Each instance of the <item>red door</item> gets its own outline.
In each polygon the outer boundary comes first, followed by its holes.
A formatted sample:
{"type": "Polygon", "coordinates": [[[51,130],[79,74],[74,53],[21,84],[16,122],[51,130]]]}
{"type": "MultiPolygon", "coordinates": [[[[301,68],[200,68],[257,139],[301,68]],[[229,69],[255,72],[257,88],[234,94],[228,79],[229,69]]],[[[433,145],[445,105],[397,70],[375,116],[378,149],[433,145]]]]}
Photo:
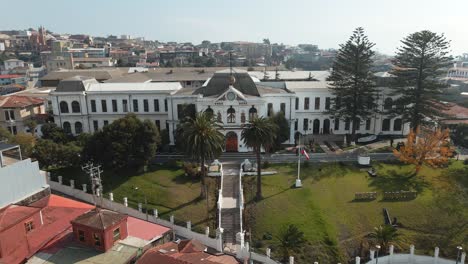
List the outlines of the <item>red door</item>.
{"type": "Polygon", "coordinates": [[[226,152],[238,152],[238,141],[237,134],[234,132],[228,132],[226,136],[226,152]]]}

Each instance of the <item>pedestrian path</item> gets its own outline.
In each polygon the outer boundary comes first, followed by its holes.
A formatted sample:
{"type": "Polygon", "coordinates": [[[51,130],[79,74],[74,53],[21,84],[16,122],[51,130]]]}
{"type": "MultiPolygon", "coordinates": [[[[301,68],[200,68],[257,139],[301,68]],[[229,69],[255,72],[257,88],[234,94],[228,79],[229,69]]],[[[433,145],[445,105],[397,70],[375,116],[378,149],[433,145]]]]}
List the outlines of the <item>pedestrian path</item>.
{"type": "Polygon", "coordinates": [[[236,243],[236,235],[240,230],[240,210],[238,201],[240,192],[239,187],[239,164],[223,164],[223,175],[222,198],[221,221],[221,226],[224,230],[224,241],[227,246],[232,245],[236,243]]]}

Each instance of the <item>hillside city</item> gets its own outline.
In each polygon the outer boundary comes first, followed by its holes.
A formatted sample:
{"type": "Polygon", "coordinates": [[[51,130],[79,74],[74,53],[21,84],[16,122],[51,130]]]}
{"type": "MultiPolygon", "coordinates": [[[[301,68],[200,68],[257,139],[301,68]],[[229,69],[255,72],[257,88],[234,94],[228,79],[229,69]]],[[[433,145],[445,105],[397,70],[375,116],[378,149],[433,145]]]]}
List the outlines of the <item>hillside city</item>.
{"type": "Polygon", "coordinates": [[[450,40],[441,32],[423,30],[406,34],[393,54],[382,54],[364,27],[357,27],[335,48],[320,47],[313,43],[291,45],[274,41],[266,36],[256,42],[242,41],[165,42],[126,34],[97,36],[82,32],[62,33],[38,24],[31,28],[0,28],[0,263],[13,264],[111,263],[226,264],[250,263],[365,264],[381,263],[448,264],[465,264],[468,245],[468,53],[452,54],[450,40]]]}

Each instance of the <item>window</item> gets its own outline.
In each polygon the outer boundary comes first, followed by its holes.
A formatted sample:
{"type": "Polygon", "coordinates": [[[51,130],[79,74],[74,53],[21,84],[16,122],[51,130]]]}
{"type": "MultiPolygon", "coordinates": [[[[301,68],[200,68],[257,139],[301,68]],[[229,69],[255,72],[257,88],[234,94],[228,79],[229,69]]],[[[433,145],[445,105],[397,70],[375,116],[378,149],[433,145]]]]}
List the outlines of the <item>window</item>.
{"type": "Polygon", "coordinates": [[[133,101],[133,112],[138,112],[139,110],[138,108],[139,104],[138,106],[138,101],[139,100],[135,99],[133,101]]]}
{"type": "Polygon", "coordinates": [[[205,111],[205,112],[208,116],[212,118],[214,114],[213,109],[212,110],[210,106],[208,106],[208,107],[205,111]]]}
{"type": "Polygon", "coordinates": [[[227,123],[235,123],[235,109],[231,106],[227,111],[227,123]]]}
{"type": "Polygon", "coordinates": [[[246,117],[244,112],[242,112],[241,115],[241,123],[245,123],[246,121],[246,117]]]}
{"type": "Polygon", "coordinates": [[[96,112],[97,111],[96,106],[96,101],[94,100],[92,100],[90,101],[91,105],[91,110],[92,112],[96,112]]]}
{"type": "Polygon", "coordinates": [[[122,99],[123,112],[128,112],[128,102],[125,98],[123,101],[122,99]]]}
{"type": "Polygon", "coordinates": [[[5,118],[7,121],[11,120],[15,120],[15,115],[14,110],[5,110],[5,118]]]}
{"type": "Polygon", "coordinates": [[[168,112],[168,103],[166,98],[164,101],[164,106],[165,112],[168,112]]]}
{"type": "Polygon", "coordinates": [[[68,122],[64,122],[63,125],[64,132],[67,134],[71,134],[71,124],[68,122]]]}
{"type": "Polygon", "coordinates": [[[296,118],[294,125],[294,130],[297,131],[298,129],[298,121],[296,118]]]}
{"type": "Polygon", "coordinates": [[[303,118],[303,129],[304,131],[308,130],[308,127],[309,121],[306,117],[304,120],[303,118]]]}
{"type": "Polygon", "coordinates": [[[251,121],[255,118],[257,117],[257,110],[253,105],[249,110],[249,121],[251,121]]]}
{"type": "Polygon", "coordinates": [[[118,112],[117,100],[113,99],[112,102],[112,106],[113,112],[118,112]]]}
{"type": "Polygon", "coordinates": [[[114,230],[113,233],[113,241],[116,241],[120,239],[120,228],[118,228],[114,230]]]}
{"type": "Polygon", "coordinates": [[[144,98],[143,103],[144,112],[149,112],[149,104],[147,99],[145,99],[144,98]]]}
{"type": "Polygon", "coordinates": [[[299,98],[296,98],[295,101],[295,110],[299,110],[299,98]]]}
{"type": "Polygon", "coordinates": [[[286,113],[286,104],[285,103],[281,103],[280,106],[280,110],[283,115],[287,114],[286,113]]]}
{"type": "Polygon", "coordinates": [[[360,118],[356,118],[354,126],[356,130],[357,131],[361,129],[361,122],[360,118]]]}
{"type": "Polygon", "coordinates": [[[350,128],[350,121],[348,117],[345,121],[345,130],[349,130],[350,128]]]}
{"type": "Polygon", "coordinates": [[[159,112],[159,100],[158,99],[154,99],[154,110],[155,112],[159,112]]]}
{"type": "Polygon", "coordinates": [[[99,127],[98,125],[98,121],[97,120],[93,120],[93,127],[95,132],[98,131],[99,127]]]}
{"type": "Polygon", "coordinates": [[[395,119],[394,122],[393,130],[396,131],[401,131],[402,129],[402,121],[399,117],[398,119],[395,119]]]}
{"type": "Polygon", "coordinates": [[[9,132],[10,132],[15,135],[17,134],[17,127],[15,126],[8,126],[8,128],[7,128],[9,132]]]}
{"type": "Polygon", "coordinates": [[[78,235],[79,241],[84,242],[85,240],[85,235],[84,231],[80,230],[78,230],[78,235]]]}
{"type": "Polygon", "coordinates": [[[320,108],[320,97],[316,97],[315,100],[315,110],[319,110],[320,108]]]}
{"type": "Polygon", "coordinates": [[[159,132],[160,130],[160,120],[155,120],[155,124],[158,130],[159,132]]]}
{"type": "Polygon", "coordinates": [[[105,127],[106,126],[110,123],[109,122],[108,120],[104,120],[103,122],[105,127]]]}
{"type": "Polygon", "coordinates": [[[334,125],[334,129],[335,131],[340,129],[340,122],[339,118],[335,118],[334,125]]]}
{"type": "Polygon", "coordinates": [[[64,101],[61,101],[59,105],[60,105],[60,112],[63,113],[69,113],[68,103],[64,101]]]}
{"type": "Polygon", "coordinates": [[[272,103],[268,103],[267,115],[268,117],[272,116],[273,112],[273,105],[272,103]]]}
{"type": "Polygon", "coordinates": [[[33,221],[29,221],[25,223],[24,222],[25,229],[27,233],[33,230],[34,230],[34,225],[33,221]]]}
{"type": "Polygon", "coordinates": [[[101,104],[102,112],[107,112],[107,101],[105,100],[101,100],[101,104]]]}
{"type": "Polygon", "coordinates": [[[392,109],[393,102],[392,98],[386,98],[384,102],[384,110],[388,110],[392,109]]]}
{"type": "Polygon", "coordinates": [[[97,246],[101,246],[101,242],[100,237],[98,233],[93,233],[94,245],[97,246]]]}
{"type": "Polygon", "coordinates": [[[220,112],[218,110],[217,117],[217,121],[218,123],[222,123],[222,116],[220,112]]]}
{"type": "Polygon", "coordinates": [[[83,131],[83,127],[81,122],[75,122],[75,133],[77,134],[81,134],[83,131]]]}
{"type": "Polygon", "coordinates": [[[390,129],[390,119],[384,119],[382,122],[382,131],[389,131],[390,129]]]}
{"type": "Polygon", "coordinates": [[[166,125],[166,131],[170,132],[169,131],[169,123],[166,121],[165,127],[166,125]]]}
{"type": "Polygon", "coordinates": [[[328,110],[330,109],[331,102],[331,98],[330,97],[326,97],[325,100],[326,100],[325,103],[325,109],[328,110]]]}
{"type": "Polygon", "coordinates": [[[73,101],[71,105],[72,107],[72,112],[75,113],[80,113],[80,105],[78,101],[73,101]]]}
{"type": "Polygon", "coordinates": [[[335,98],[335,105],[337,109],[340,109],[341,107],[341,98],[337,98],[339,97],[335,98]]]}
{"type": "Polygon", "coordinates": [[[307,96],[304,100],[304,110],[309,110],[309,99],[307,96]]]}
{"type": "Polygon", "coordinates": [[[367,119],[366,122],[366,128],[364,129],[369,130],[371,129],[371,119],[367,119]]]}

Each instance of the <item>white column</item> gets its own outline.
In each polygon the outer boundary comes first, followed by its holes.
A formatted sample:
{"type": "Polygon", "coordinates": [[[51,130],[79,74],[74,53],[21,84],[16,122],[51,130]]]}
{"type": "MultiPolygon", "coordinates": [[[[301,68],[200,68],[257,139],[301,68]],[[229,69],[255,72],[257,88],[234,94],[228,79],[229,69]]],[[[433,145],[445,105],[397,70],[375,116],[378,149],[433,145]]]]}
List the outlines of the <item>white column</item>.
{"type": "Polygon", "coordinates": [[[434,255],[435,261],[436,264],[439,257],[439,248],[437,247],[435,247],[434,255]]]}
{"type": "Polygon", "coordinates": [[[186,223],[187,229],[191,230],[191,221],[187,221],[186,223]]]}
{"type": "Polygon", "coordinates": [[[208,225],[205,229],[205,235],[208,236],[209,236],[210,229],[208,225]]]}
{"type": "Polygon", "coordinates": [[[463,252],[461,256],[461,260],[460,263],[463,264],[465,263],[466,256],[466,252],[463,252]]]}
{"type": "Polygon", "coordinates": [[[174,215],[172,215],[171,214],[170,219],[171,224],[174,224],[174,215]]]}
{"type": "Polygon", "coordinates": [[[414,245],[410,245],[410,255],[414,255],[415,247],[414,245]]]}
{"type": "Polygon", "coordinates": [[[223,252],[223,237],[222,235],[224,230],[222,229],[224,228],[218,228],[216,231],[217,248],[217,249],[219,252],[223,252]]]}
{"type": "Polygon", "coordinates": [[[123,206],[128,207],[128,198],[126,197],[123,198],[124,204],[125,205],[123,206]]]}
{"type": "Polygon", "coordinates": [[[114,201],[113,193],[111,193],[113,192],[109,193],[109,197],[110,201],[114,201]]]}
{"type": "Polygon", "coordinates": [[[392,255],[394,254],[394,245],[390,245],[389,250],[389,254],[392,255]]]}
{"type": "Polygon", "coordinates": [[[138,203],[138,211],[141,212],[142,212],[142,203],[138,203]]]}
{"type": "Polygon", "coordinates": [[[266,256],[269,258],[271,258],[271,250],[272,249],[268,248],[266,250],[266,256]]]}
{"type": "Polygon", "coordinates": [[[70,180],[70,186],[73,190],[75,188],[75,184],[74,180],[70,180]]]}
{"type": "Polygon", "coordinates": [[[358,255],[355,259],[355,264],[360,264],[360,258],[358,255]]]}
{"type": "Polygon", "coordinates": [[[58,183],[61,184],[63,183],[63,177],[62,176],[58,176],[58,183]]]}
{"type": "Polygon", "coordinates": [[[87,184],[82,184],[82,188],[83,192],[87,192],[87,184]]]}
{"type": "Polygon", "coordinates": [[[375,257],[375,251],[376,250],[372,249],[370,251],[370,258],[372,261],[375,257]]]}
{"type": "Polygon", "coordinates": [[[49,181],[50,183],[51,179],[51,173],[50,172],[46,172],[48,182],[49,181]]]}
{"type": "Polygon", "coordinates": [[[155,209],[153,209],[153,214],[155,218],[158,218],[158,211],[155,207],[155,209]]]}
{"type": "Polygon", "coordinates": [[[295,257],[291,256],[289,258],[289,264],[294,264],[294,258],[295,257]]]}

